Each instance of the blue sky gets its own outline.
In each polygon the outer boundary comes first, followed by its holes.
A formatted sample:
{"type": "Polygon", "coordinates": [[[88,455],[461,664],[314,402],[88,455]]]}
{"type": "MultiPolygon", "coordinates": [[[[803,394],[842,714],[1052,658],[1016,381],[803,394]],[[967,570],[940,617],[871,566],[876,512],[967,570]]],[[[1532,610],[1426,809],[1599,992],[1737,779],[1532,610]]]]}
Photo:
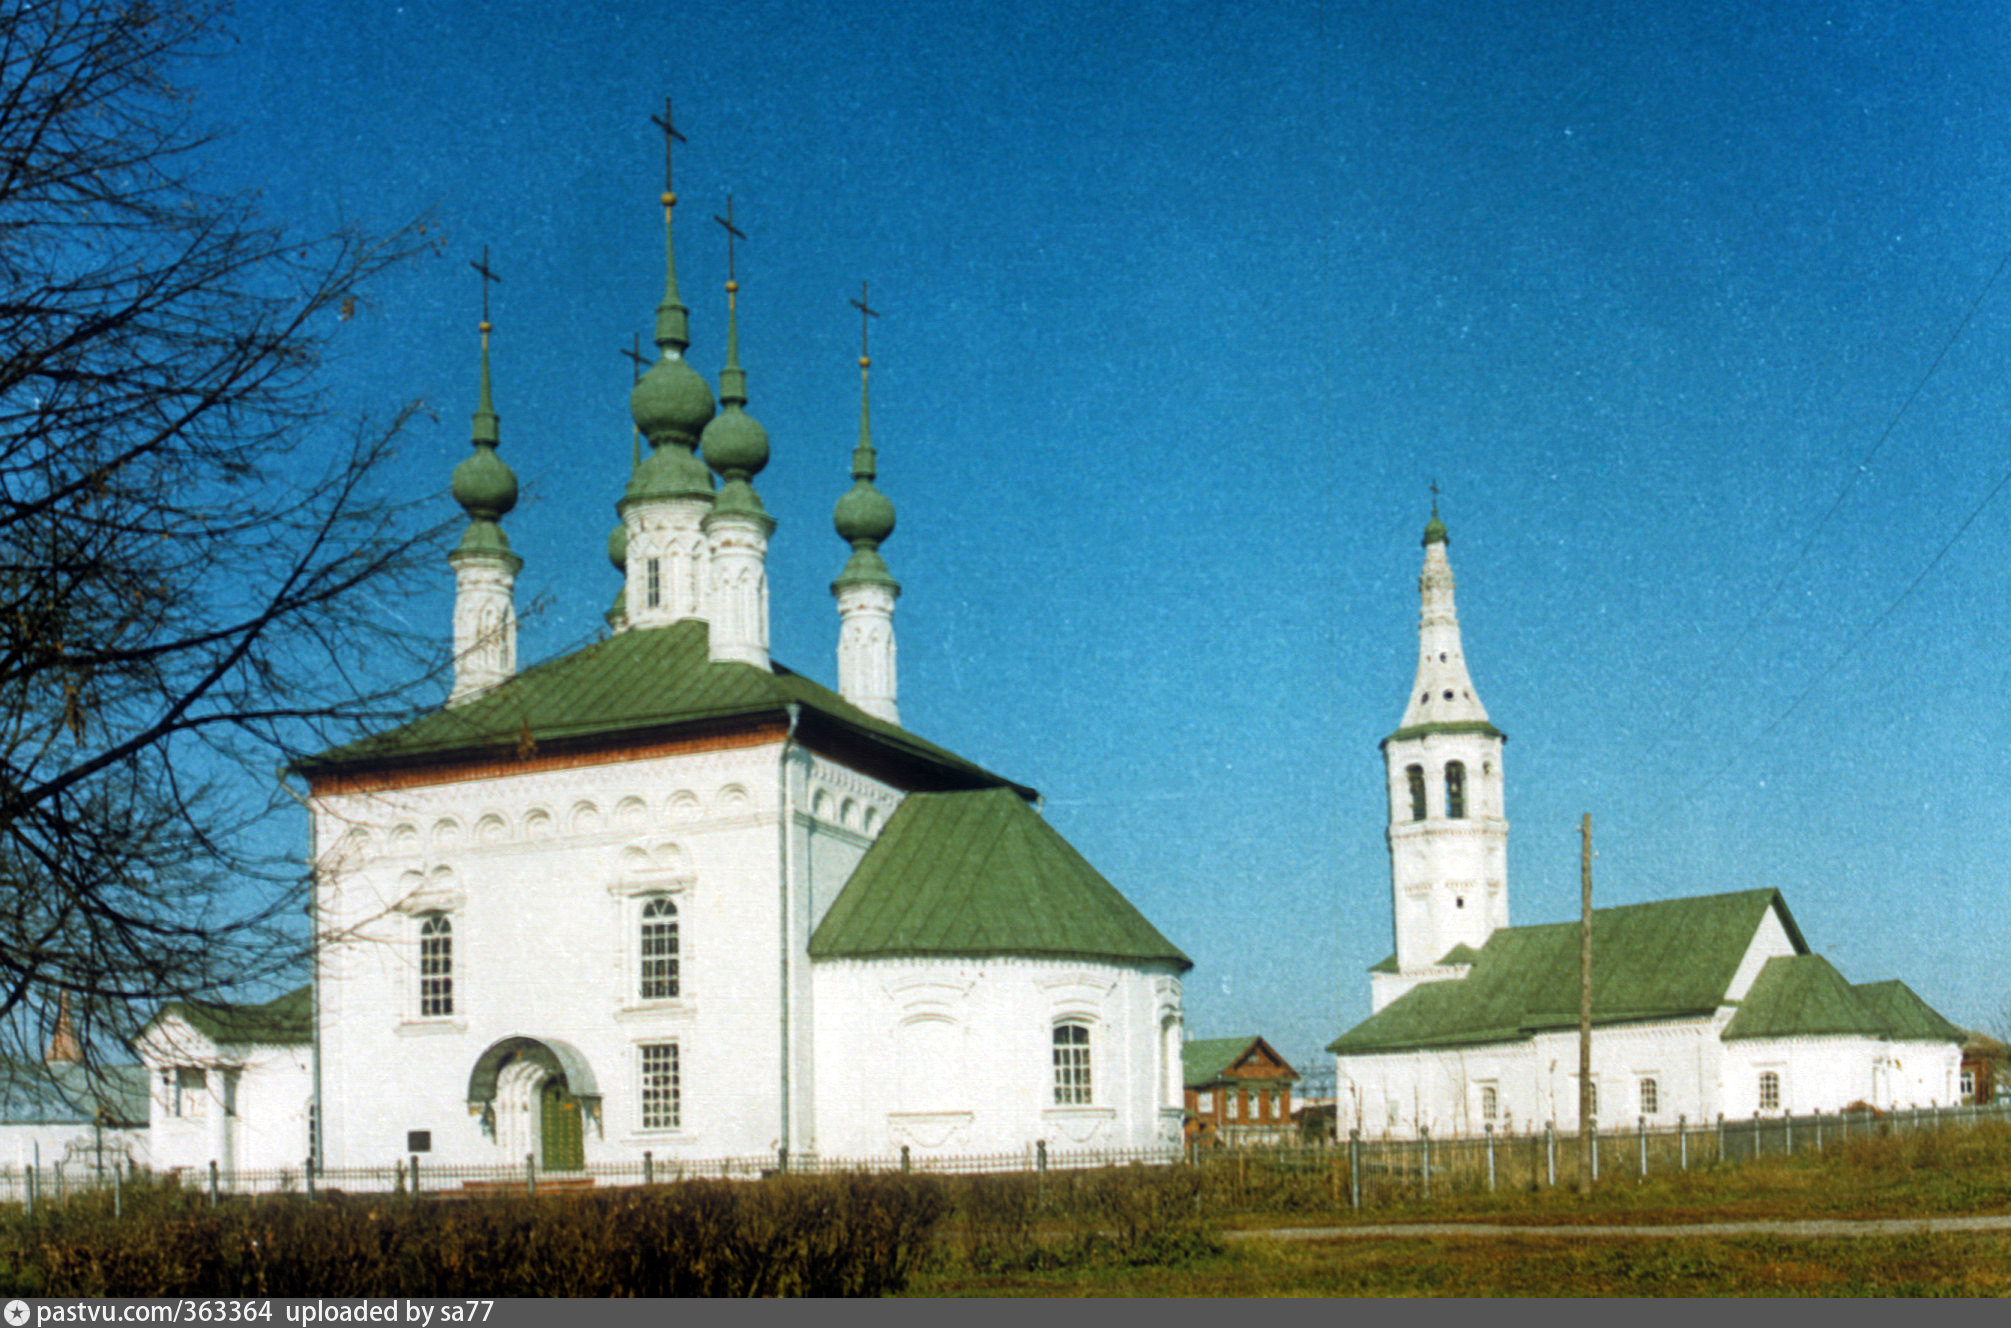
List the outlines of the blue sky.
{"type": "MultiPolygon", "coordinates": [[[[618,583],[602,552],[628,466],[626,344],[648,328],[661,285],[660,142],[647,117],[677,99],[680,276],[699,369],[715,384],[724,346],[724,243],[710,219],[731,192],[741,227],[742,360],[775,457],[757,485],[780,524],[770,556],[775,656],[826,683],[836,680],[830,582],[846,552],[829,528],[857,426],[857,288],[873,283],[874,434],[901,525],[884,552],[900,581],[901,710],[908,727],[1045,792],[1049,818],[1197,962],[1187,987],[1194,1033],[1262,1032],[1302,1067],[1367,1009],[1366,968],[1391,949],[1379,740],[1397,724],[1414,666],[1418,537],[1439,481],[1475,686],[1506,732],[1512,920],[1558,921],[1576,910],[1578,816],[1594,815],[1603,903],[1777,885],[1812,943],[1856,982],[1901,976],[1957,1022],[1989,1022],[2003,1003],[2011,847],[2011,498],[1989,498],[2011,466],[2011,276],[1992,282],[2011,245],[2011,29],[1993,4],[1488,3],[971,5],[300,4],[263,0],[234,18],[235,43],[186,74],[199,118],[235,128],[217,173],[303,228],[435,216],[441,251],[382,282],[339,336],[329,386],[347,409],[433,408],[401,459],[405,484],[441,490],[467,445],[479,293],[466,261],[491,246],[502,449],[526,488],[506,527],[524,560],[522,655],[533,661],[589,640],[618,583]]],[[[451,581],[443,560],[436,594],[384,610],[447,641],[451,581]]]]}

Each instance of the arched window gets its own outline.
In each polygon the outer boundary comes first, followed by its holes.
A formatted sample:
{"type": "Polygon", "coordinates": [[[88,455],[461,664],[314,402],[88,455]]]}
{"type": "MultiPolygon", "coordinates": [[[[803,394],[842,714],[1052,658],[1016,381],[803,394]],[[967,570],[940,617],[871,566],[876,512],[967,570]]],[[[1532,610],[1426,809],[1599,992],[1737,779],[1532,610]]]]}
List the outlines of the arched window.
{"type": "Polygon", "coordinates": [[[1085,1023],[1071,1021],[1055,1024],[1053,1031],[1054,1101],[1057,1106],[1088,1106],[1092,1100],[1091,1054],[1090,1030],[1085,1023]]]}
{"type": "Polygon", "coordinates": [[[1410,820],[1420,821],[1426,818],[1426,799],[1424,771],[1421,765],[1411,765],[1406,770],[1410,803],[1410,820]]]}
{"type": "Polygon", "coordinates": [[[659,607],[661,603],[661,576],[659,558],[649,558],[645,563],[646,579],[646,602],[648,607],[653,608],[659,607]]]}
{"type": "Polygon", "coordinates": [[[422,1018],[447,1017],[454,1013],[452,936],[450,920],[445,914],[433,913],[425,916],[420,929],[420,1014],[422,1018]]]}
{"type": "Polygon", "coordinates": [[[1639,1091],[1640,1101],[1640,1114],[1644,1116],[1656,1116],[1659,1112],[1659,1083],[1654,1077],[1643,1077],[1640,1081],[1639,1091]]]}
{"type": "Polygon", "coordinates": [[[1768,1112],[1778,1111],[1780,1107],[1780,1075],[1774,1070],[1761,1071],[1758,1084],[1759,1109],[1768,1112]]]}
{"type": "Polygon", "coordinates": [[[640,998],[646,1000],[676,999],[680,995],[679,934],[675,905],[669,898],[659,896],[650,899],[642,909],[640,945],[640,998]]]}
{"type": "Polygon", "coordinates": [[[1457,819],[1466,817],[1465,780],[1464,765],[1460,762],[1454,761],[1448,763],[1445,769],[1446,817],[1457,819]]]}

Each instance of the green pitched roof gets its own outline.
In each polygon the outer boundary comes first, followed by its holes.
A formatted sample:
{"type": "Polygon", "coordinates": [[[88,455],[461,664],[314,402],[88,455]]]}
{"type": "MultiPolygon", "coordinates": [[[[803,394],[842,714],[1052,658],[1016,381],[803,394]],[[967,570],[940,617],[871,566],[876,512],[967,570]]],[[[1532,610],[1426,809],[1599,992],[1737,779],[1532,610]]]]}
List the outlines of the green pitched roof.
{"type": "MultiPolygon", "coordinates": [[[[1807,948],[1777,891],[1767,889],[1595,909],[1593,925],[1593,1009],[1595,1023],[1613,1023],[1707,1013],[1717,1008],[1766,912],[1775,909],[1798,952],[1807,948]]],[[[1351,1054],[1521,1039],[1539,1030],[1576,1026],[1579,997],[1578,923],[1501,928],[1478,952],[1464,979],[1420,984],[1342,1036],[1328,1050],[1351,1054]]]]}
{"type": "Polygon", "coordinates": [[[199,1032],[216,1043],[282,1045],[303,1044],[313,1041],[313,1007],[311,986],[303,986],[263,1004],[247,1005],[177,1000],[166,1004],[155,1018],[155,1022],[172,1014],[179,1015],[199,1032]]]}
{"type": "Polygon", "coordinates": [[[1438,966],[1472,965],[1478,957],[1479,952],[1468,944],[1460,943],[1438,960],[1438,966]]]}
{"type": "Polygon", "coordinates": [[[1722,1035],[1727,1040],[1798,1036],[1853,1035],[1876,1037],[1885,1035],[1888,1021],[1874,1003],[1866,1000],[1819,954],[1772,957],[1763,967],[1722,1035]]]}
{"type": "Polygon", "coordinates": [[[1182,1044],[1183,1086],[1190,1088],[1203,1088],[1222,1082],[1290,1083],[1298,1080],[1297,1072],[1268,1079],[1232,1080],[1227,1077],[1227,1071],[1248,1052],[1260,1044],[1268,1046],[1260,1036],[1247,1036],[1193,1040],[1182,1044]]]}
{"type": "Polygon", "coordinates": [[[928,955],[1030,955],[1173,962],[1185,970],[1190,962],[1026,802],[1006,788],[915,794],[902,800],[810,939],[812,958],[859,958],[928,955]]]}
{"type": "Polygon", "coordinates": [[[1875,983],[1855,985],[1856,992],[1881,1013],[1887,1023],[1887,1036],[1897,1040],[1905,1040],[1969,1042],[1973,1035],[1945,1018],[1900,980],[1894,979],[1875,983]]]}
{"type": "Polygon", "coordinates": [[[435,711],[405,725],[297,762],[295,768],[308,776],[347,768],[413,764],[519,752],[529,745],[574,744],[606,736],[632,740],[689,726],[786,717],[794,705],[817,732],[869,747],[904,764],[913,787],[1017,786],[950,752],[860,710],[834,692],[775,663],[772,672],[744,663],[710,660],[708,625],[691,619],[666,627],[625,631],[527,670],[471,702],[435,711]]]}
{"type": "Polygon", "coordinates": [[[1368,971],[1372,973],[1397,973],[1401,971],[1398,963],[1396,954],[1393,952],[1383,960],[1372,966],[1368,971]]]}

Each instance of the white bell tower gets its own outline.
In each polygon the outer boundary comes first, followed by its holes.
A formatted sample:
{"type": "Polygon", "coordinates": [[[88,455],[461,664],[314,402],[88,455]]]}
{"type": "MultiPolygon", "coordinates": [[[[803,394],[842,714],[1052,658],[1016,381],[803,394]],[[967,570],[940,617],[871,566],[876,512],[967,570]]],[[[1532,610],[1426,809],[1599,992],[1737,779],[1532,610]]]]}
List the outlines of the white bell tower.
{"type": "Polygon", "coordinates": [[[1399,729],[1381,743],[1387,771],[1395,967],[1372,972],[1372,1007],[1377,1011],[1419,983],[1464,977],[1472,957],[1508,919],[1503,762],[1504,735],[1489,720],[1468,676],[1454,601],[1454,580],[1447,556],[1448,535],[1435,506],[1424,536],[1418,671],[1399,729]]]}

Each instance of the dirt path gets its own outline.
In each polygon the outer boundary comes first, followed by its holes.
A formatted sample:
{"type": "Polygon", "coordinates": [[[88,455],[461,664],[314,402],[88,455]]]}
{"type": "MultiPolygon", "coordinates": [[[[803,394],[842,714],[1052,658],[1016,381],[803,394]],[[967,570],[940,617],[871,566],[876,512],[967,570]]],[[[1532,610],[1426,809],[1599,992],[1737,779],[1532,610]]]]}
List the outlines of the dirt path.
{"type": "Polygon", "coordinates": [[[1221,1233],[1226,1240],[1272,1239],[1298,1241],[1349,1238],[1494,1238],[1514,1236],[1553,1237],[1621,1237],[1625,1238],[1775,1236],[1794,1238],[1891,1236],[1930,1233],[1961,1233],[2011,1230],[2011,1214],[1844,1220],[1764,1220],[1645,1225],[1454,1223],[1414,1223],[1228,1231],[1221,1233]]]}

